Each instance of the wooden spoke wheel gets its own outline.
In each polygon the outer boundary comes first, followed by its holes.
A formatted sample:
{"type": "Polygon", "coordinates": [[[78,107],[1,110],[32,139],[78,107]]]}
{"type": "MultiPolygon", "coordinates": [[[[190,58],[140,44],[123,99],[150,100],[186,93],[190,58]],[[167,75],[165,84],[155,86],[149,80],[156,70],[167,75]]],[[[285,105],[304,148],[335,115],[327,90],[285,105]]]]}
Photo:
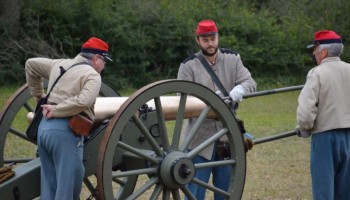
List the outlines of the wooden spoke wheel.
{"type": "Polygon", "coordinates": [[[185,196],[189,199],[195,199],[192,193],[187,189],[186,184],[192,182],[205,188],[212,193],[223,195],[227,199],[241,199],[244,187],[246,170],[246,160],[243,139],[236,120],[229,108],[220,97],[203,86],[192,82],[176,80],[166,80],[150,84],[138,90],[121,106],[109,123],[102,140],[98,156],[97,171],[97,182],[99,199],[119,199],[120,187],[114,185],[126,179],[138,177],[137,182],[130,195],[122,197],[125,199],[136,199],[140,198],[155,199],[181,199],[185,196]],[[204,164],[194,164],[191,159],[197,155],[208,146],[214,143],[221,137],[227,137],[230,145],[231,158],[221,161],[215,161],[204,164]],[[216,187],[210,182],[206,183],[194,178],[195,171],[201,168],[227,166],[232,167],[231,174],[228,178],[230,182],[228,191],[224,191],[216,187]],[[186,101],[191,97],[198,97],[205,105],[198,118],[196,123],[186,139],[182,139],[181,130],[183,125],[186,101]],[[222,122],[222,129],[214,133],[198,146],[189,151],[188,147],[211,110],[215,113],[218,121],[222,122]],[[161,96],[178,95],[180,99],[175,120],[165,120],[161,96]],[[145,106],[152,99],[154,103],[154,108],[145,106]]]}

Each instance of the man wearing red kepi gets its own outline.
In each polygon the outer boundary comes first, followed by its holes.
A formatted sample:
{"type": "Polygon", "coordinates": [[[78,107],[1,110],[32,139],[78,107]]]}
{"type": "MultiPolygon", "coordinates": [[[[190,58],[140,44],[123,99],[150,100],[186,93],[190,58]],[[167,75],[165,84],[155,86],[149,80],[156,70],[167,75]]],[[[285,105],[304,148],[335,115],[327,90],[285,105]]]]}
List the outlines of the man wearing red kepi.
{"type": "Polygon", "coordinates": [[[29,89],[37,102],[44,95],[43,79],[49,79],[48,91],[52,90],[48,99],[48,104],[42,105],[43,109],[43,118],[39,126],[37,141],[41,163],[41,193],[40,198],[43,200],[75,200],[79,199],[84,174],[83,157],[83,142],[84,138],[80,135],[74,134],[68,125],[69,119],[76,114],[81,114],[93,121],[95,117],[93,110],[96,98],[99,93],[101,85],[101,78],[100,73],[104,69],[106,61],[113,61],[108,54],[108,45],[102,40],[93,36],[83,44],[80,52],[75,58],[71,59],[32,58],[27,60],[25,64],[26,77],[29,89]],[[62,75],[55,85],[54,83],[60,75],[62,75]]]}
{"type": "MultiPolygon", "coordinates": [[[[211,20],[203,20],[198,23],[196,34],[196,41],[200,48],[200,51],[188,57],[181,64],[178,73],[178,79],[183,80],[192,81],[205,86],[215,92],[221,92],[221,95],[225,95],[219,88],[213,80],[204,66],[199,59],[199,56],[204,56],[205,60],[215,73],[222,84],[227,94],[235,102],[241,102],[243,95],[252,92],[256,91],[256,84],[247,68],[243,64],[238,53],[229,49],[219,48],[219,38],[218,29],[215,22],[211,20]]],[[[232,166],[224,165],[226,166],[207,167],[196,170],[194,177],[195,178],[207,183],[212,173],[213,186],[222,190],[227,191],[232,173],[232,166]]],[[[218,152],[223,152],[221,147],[228,147],[222,144],[228,144],[226,136],[225,136],[214,143],[210,145],[191,160],[194,164],[225,160],[230,155],[224,155],[218,152]]],[[[190,145],[189,150],[193,149],[204,142],[210,137],[223,128],[222,123],[214,119],[205,119],[190,145]]],[[[187,186],[193,195],[199,200],[204,200],[206,189],[194,182],[190,182],[187,186]]],[[[192,118],[188,120],[184,130],[184,139],[186,139],[187,135],[194,127],[197,119],[192,118]]],[[[221,200],[225,198],[218,193],[214,193],[215,200],[221,200]]]]}
{"type": "Polygon", "coordinates": [[[334,31],[326,30],[315,32],[313,43],[307,46],[307,48],[313,48],[313,54],[318,65],[308,72],[305,85],[301,92],[298,100],[297,117],[297,126],[296,131],[299,136],[308,138],[311,134],[310,167],[312,182],[313,199],[318,200],[328,200],[332,199],[341,200],[346,200],[350,199],[350,98],[350,64],[344,62],[340,60],[340,56],[343,50],[342,38],[334,31]]]}

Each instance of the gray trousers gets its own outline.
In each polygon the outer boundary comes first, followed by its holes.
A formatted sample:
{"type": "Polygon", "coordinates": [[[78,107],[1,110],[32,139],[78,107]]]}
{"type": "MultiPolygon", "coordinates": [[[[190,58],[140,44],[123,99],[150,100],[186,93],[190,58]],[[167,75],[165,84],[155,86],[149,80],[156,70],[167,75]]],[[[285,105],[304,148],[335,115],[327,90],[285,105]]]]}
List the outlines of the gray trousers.
{"type": "Polygon", "coordinates": [[[68,126],[68,122],[69,118],[61,118],[47,119],[44,117],[40,124],[38,132],[38,141],[39,154],[41,162],[41,200],[74,200],[79,199],[84,173],[84,167],[82,162],[83,154],[83,137],[74,135],[70,128],[68,126]]]}

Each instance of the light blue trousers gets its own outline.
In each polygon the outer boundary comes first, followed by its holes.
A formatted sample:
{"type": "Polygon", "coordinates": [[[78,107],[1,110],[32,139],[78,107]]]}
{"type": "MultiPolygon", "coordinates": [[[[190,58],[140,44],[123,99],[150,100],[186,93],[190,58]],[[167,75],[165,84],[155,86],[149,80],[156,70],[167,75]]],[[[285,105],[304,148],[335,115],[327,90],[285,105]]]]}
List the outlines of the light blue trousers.
{"type": "MultiPolygon", "coordinates": [[[[226,166],[212,167],[204,168],[197,170],[196,170],[194,178],[196,178],[204,182],[208,183],[211,174],[212,172],[212,177],[213,185],[225,191],[227,191],[229,186],[232,168],[232,166],[224,165],[226,166]]],[[[188,188],[196,198],[198,200],[204,200],[205,198],[206,189],[196,184],[197,183],[190,182],[187,186],[188,188]]],[[[193,164],[194,163],[203,163],[208,162],[208,160],[198,155],[192,159],[193,164]]],[[[216,150],[217,148],[215,147],[211,161],[219,161],[224,159],[216,154],[216,150]]],[[[217,200],[225,200],[224,196],[220,195],[221,194],[214,193],[214,199],[217,200]]],[[[187,200],[186,196],[184,200],[187,200]]]]}
{"type": "Polygon", "coordinates": [[[79,136],[74,135],[70,128],[68,126],[68,118],[61,118],[47,119],[44,117],[40,124],[38,132],[38,142],[39,154],[41,162],[41,200],[78,200],[80,195],[84,173],[84,167],[82,162],[83,154],[83,138],[79,136]]]}
{"type": "Polygon", "coordinates": [[[313,200],[350,200],[350,128],[346,129],[336,129],[314,134],[312,135],[310,155],[310,165],[312,181],[313,200]]]}

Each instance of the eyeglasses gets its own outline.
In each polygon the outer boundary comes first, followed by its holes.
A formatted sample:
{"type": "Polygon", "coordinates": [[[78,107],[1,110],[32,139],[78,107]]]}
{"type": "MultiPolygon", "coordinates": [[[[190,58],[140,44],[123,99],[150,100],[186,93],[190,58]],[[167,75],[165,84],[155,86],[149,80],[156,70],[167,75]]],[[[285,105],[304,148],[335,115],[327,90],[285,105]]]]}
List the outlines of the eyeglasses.
{"type": "Polygon", "coordinates": [[[102,56],[98,55],[98,57],[103,61],[104,65],[106,62],[105,58],[102,56]]]}

